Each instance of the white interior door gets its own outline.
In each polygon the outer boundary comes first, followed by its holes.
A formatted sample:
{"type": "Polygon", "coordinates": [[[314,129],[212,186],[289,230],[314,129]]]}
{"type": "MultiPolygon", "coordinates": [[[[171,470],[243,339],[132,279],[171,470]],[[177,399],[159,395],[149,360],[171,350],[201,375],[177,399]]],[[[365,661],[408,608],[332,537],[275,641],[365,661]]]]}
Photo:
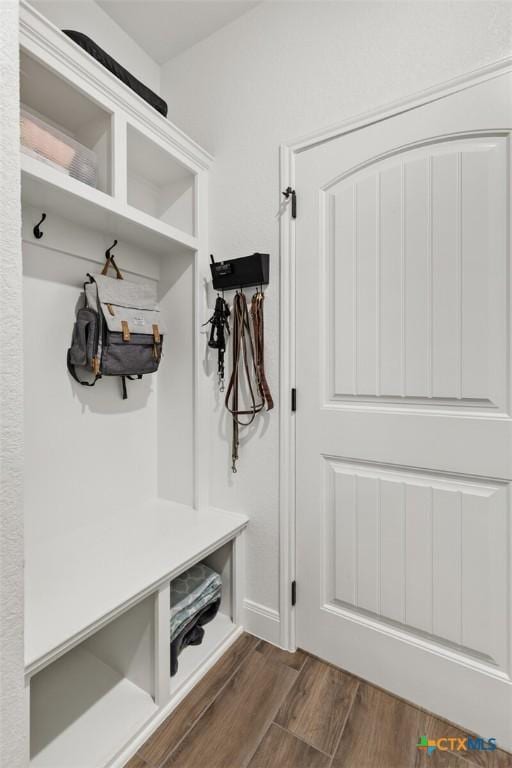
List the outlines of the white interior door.
{"type": "Polygon", "coordinates": [[[511,74],[501,74],[457,93],[326,142],[297,155],[296,179],[299,207],[296,229],[296,369],[297,645],[438,714],[512,749],[511,624],[511,489],[512,471],[510,254],[510,130],[512,126],[511,74]]]}

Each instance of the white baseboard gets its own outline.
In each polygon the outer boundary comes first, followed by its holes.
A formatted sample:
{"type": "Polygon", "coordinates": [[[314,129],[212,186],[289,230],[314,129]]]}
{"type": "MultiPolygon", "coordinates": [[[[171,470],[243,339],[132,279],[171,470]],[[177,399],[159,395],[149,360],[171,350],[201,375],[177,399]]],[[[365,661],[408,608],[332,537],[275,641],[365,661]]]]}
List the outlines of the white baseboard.
{"type": "Polygon", "coordinates": [[[244,616],[243,625],[247,632],[276,645],[280,645],[280,616],[278,611],[245,598],[243,604],[243,610],[244,616]]]}

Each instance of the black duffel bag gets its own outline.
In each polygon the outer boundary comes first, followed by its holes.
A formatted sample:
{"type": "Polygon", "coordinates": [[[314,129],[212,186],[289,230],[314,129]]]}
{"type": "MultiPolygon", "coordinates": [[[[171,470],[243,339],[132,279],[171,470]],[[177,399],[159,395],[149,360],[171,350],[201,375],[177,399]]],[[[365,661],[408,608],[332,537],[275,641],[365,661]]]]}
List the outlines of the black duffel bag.
{"type": "Polygon", "coordinates": [[[160,97],[136,78],[108,54],[90,38],[85,34],[72,30],[61,30],[70,38],[125,84],[166,118],[168,111],[167,103],[160,97]]]}

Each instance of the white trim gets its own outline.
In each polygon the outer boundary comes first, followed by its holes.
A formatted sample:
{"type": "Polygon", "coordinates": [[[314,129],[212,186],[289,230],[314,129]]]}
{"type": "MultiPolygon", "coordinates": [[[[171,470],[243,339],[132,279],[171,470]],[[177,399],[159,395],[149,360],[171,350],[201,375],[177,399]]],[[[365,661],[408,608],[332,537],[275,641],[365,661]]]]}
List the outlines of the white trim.
{"type": "Polygon", "coordinates": [[[276,645],[280,645],[280,616],[278,611],[248,599],[243,599],[244,619],[243,623],[247,632],[266,641],[276,645]]]}
{"type": "Polygon", "coordinates": [[[332,139],[425,105],[479,84],[495,77],[503,75],[512,70],[512,55],[501,59],[439,84],[428,88],[404,98],[393,101],[350,118],[327,128],[319,130],[307,135],[286,143],[287,147],[294,153],[310,149],[314,146],[332,139]]]}
{"type": "MultiPolygon", "coordinates": [[[[291,410],[291,390],[295,385],[295,226],[291,214],[283,215],[287,204],[283,208],[280,226],[280,374],[280,455],[279,496],[280,519],[279,523],[280,541],[280,611],[281,627],[280,646],[291,651],[295,650],[295,624],[293,610],[291,604],[291,583],[295,577],[295,415],[291,410]]],[[[282,145],[280,149],[280,185],[282,191],[289,186],[295,188],[294,160],[293,151],[290,146],[282,145]]]]}
{"type": "Polygon", "coordinates": [[[422,637],[398,626],[393,626],[385,621],[357,613],[347,607],[326,602],[320,609],[341,618],[345,621],[355,624],[410,646],[437,656],[502,682],[511,683],[511,678],[509,674],[493,665],[438,643],[434,640],[422,637]]]}
{"type": "MultiPolygon", "coordinates": [[[[280,227],[280,399],[281,404],[280,425],[280,524],[280,646],[292,651],[296,649],[295,613],[290,600],[290,585],[296,574],[296,553],[295,540],[296,520],[295,497],[295,419],[290,407],[290,391],[295,384],[295,223],[291,216],[290,206],[287,202],[281,208],[280,227]]],[[[280,192],[290,185],[295,190],[295,158],[297,154],[308,150],[322,143],[433,102],[491,79],[506,74],[512,70],[512,57],[506,57],[465,74],[407,97],[361,114],[326,129],[316,131],[306,136],[283,144],[280,148],[280,192]]],[[[297,214],[301,216],[299,188],[297,196],[297,214]]],[[[300,409],[300,392],[297,392],[297,404],[300,409]]],[[[300,601],[300,581],[297,585],[297,594],[300,601]]]]}
{"type": "Polygon", "coordinates": [[[246,552],[246,528],[244,528],[233,541],[232,548],[232,572],[231,576],[232,590],[231,598],[232,602],[232,620],[235,625],[243,625],[243,601],[245,593],[246,552]]]}
{"type": "Polygon", "coordinates": [[[204,286],[208,273],[208,172],[204,169],[195,176],[195,209],[194,213],[195,229],[198,246],[194,263],[194,429],[194,506],[199,509],[207,506],[209,497],[209,437],[210,433],[209,382],[203,371],[204,345],[205,338],[202,332],[207,310],[204,286]]]}

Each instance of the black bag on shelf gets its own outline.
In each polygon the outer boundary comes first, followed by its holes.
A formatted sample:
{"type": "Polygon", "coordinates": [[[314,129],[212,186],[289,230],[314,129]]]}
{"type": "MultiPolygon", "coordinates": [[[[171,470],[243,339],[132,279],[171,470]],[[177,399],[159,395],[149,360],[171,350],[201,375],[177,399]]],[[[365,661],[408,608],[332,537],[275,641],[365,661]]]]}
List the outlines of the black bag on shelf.
{"type": "Polygon", "coordinates": [[[167,103],[160,97],[136,78],[108,54],[90,38],[86,35],[77,31],[71,30],[61,30],[95,59],[160,113],[166,118],[168,110],[167,103]]]}

